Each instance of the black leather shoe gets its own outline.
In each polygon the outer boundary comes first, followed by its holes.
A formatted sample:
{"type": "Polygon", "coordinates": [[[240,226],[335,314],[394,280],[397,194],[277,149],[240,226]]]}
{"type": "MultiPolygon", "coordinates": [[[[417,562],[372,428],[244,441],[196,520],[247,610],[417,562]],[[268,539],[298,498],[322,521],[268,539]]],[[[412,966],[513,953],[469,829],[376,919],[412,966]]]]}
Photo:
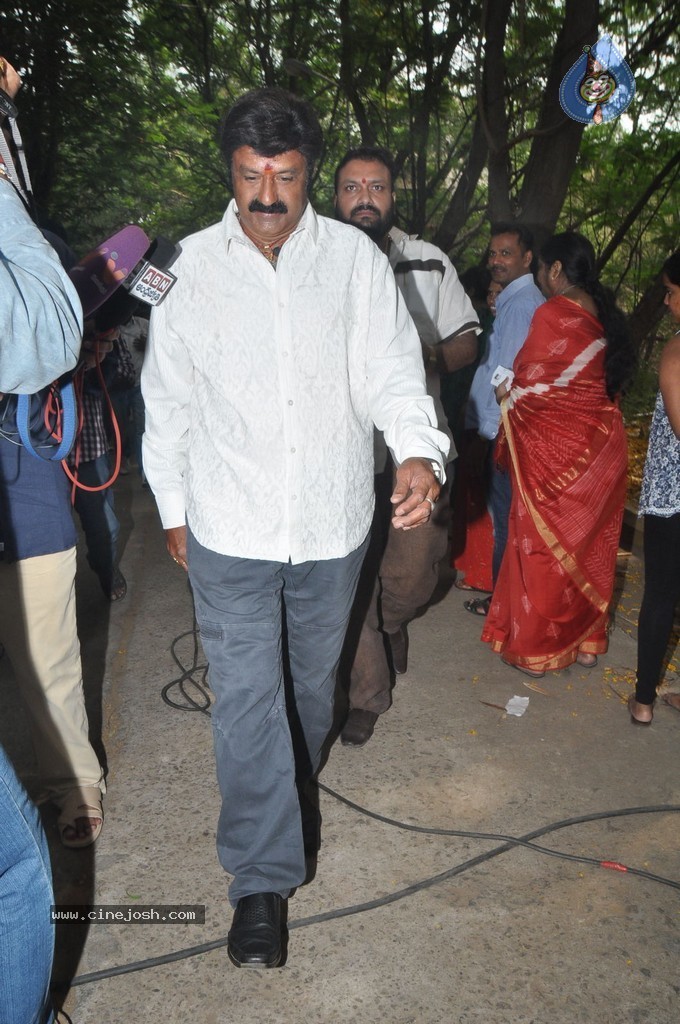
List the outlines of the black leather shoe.
{"type": "Polygon", "coordinates": [[[282,947],[282,897],[276,893],[256,893],[240,898],[237,904],[231,928],[228,934],[228,955],[232,963],[238,967],[273,968],[280,966],[283,954],[282,947]]]}
{"type": "Polygon", "coordinates": [[[407,670],[408,640],[408,635],[406,626],[401,626],[398,632],[394,634],[387,634],[389,642],[393,667],[396,674],[404,674],[407,670]]]}
{"type": "Polygon", "coordinates": [[[350,710],[345,724],[341,733],[341,741],[343,745],[362,746],[371,738],[378,715],[370,711],[356,708],[350,710]]]}

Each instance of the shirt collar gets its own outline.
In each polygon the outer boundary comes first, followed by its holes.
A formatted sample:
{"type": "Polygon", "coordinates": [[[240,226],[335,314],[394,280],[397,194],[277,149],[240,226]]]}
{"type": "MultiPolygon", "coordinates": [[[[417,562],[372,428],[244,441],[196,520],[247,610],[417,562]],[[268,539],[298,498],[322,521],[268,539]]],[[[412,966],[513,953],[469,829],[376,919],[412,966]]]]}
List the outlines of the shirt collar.
{"type": "MultiPolygon", "coordinates": [[[[229,203],[222,220],[225,232],[227,249],[233,241],[243,244],[252,244],[243,230],[238,217],[236,203],[233,198],[229,203]]],[[[301,232],[306,231],[316,245],[318,239],[318,216],[308,201],[301,218],[289,238],[301,232]]]]}
{"type": "Polygon", "coordinates": [[[534,279],[532,273],[527,273],[514,280],[503,289],[496,298],[496,308],[498,311],[499,305],[502,308],[511,297],[518,292],[534,283],[534,279]]]}
{"type": "Polygon", "coordinates": [[[409,235],[394,225],[390,230],[388,234],[389,237],[399,251],[402,252],[406,243],[409,239],[409,235]]]}

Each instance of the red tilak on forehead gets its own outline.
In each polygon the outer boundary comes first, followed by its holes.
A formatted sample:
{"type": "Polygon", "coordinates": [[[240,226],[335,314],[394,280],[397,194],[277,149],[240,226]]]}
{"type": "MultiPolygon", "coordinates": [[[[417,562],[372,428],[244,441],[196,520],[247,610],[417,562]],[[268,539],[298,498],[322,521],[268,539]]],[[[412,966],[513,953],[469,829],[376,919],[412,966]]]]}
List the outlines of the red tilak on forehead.
{"type": "Polygon", "coordinates": [[[364,185],[368,184],[367,183],[367,179],[363,178],[362,177],[361,182],[364,185]]]}

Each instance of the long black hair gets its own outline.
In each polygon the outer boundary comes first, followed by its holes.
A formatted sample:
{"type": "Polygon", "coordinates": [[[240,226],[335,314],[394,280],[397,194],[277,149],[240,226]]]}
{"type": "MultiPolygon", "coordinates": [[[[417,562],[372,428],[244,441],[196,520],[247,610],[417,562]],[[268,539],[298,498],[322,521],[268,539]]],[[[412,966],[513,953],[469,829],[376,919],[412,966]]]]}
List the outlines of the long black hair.
{"type": "Polygon", "coordinates": [[[613,292],[601,284],[597,276],[594,250],[587,238],[577,232],[564,232],[552,236],[540,249],[540,260],[549,267],[558,260],[569,284],[582,288],[595,302],[599,319],[604,329],[606,342],[605,361],[605,376],[607,393],[612,400],[622,393],[634,374],[636,366],[636,355],[628,328],[626,316],[616,304],[613,292]]]}
{"type": "Polygon", "coordinates": [[[676,250],[665,262],[662,268],[662,273],[666,275],[671,282],[676,285],[680,285],[680,250],[676,250]]]}

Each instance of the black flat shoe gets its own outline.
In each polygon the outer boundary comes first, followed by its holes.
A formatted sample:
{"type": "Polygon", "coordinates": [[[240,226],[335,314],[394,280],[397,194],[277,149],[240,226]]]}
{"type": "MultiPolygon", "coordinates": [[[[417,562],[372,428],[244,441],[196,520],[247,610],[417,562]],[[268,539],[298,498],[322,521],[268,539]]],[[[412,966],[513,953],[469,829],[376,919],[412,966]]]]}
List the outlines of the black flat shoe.
{"type": "Polygon", "coordinates": [[[484,598],[479,598],[468,600],[463,603],[465,610],[479,617],[486,617],[489,612],[491,601],[491,597],[484,598]]]}
{"type": "Polygon", "coordinates": [[[236,967],[273,968],[280,966],[283,958],[282,927],[282,909],[284,901],[278,893],[257,893],[240,898],[237,904],[231,928],[228,934],[227,952],[230,960],[236,967]]]}
{"type": "Polygon", "coordinates": [[[365,745],[372,736],[375,724],[378,718],[377,714],[368,710],[356,708],[350,710],[346,721],[341,733],[341,745],[358,747],[365,745]]]}

